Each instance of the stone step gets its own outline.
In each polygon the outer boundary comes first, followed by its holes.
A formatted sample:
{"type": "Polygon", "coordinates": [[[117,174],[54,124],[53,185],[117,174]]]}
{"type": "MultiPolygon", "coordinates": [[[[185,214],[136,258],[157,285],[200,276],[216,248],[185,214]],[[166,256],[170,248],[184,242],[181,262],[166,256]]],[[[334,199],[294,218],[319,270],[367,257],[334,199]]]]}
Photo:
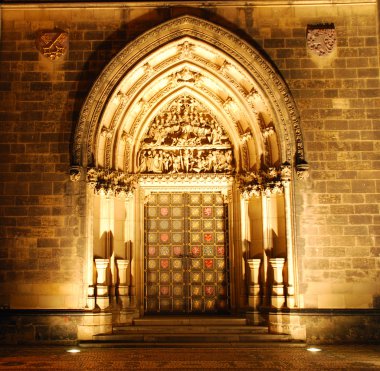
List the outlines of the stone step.
{"type": "Polygon", "coordinates": [[[133,320],[131,325],[114,325],[112,333],[98,334],[93,337],[92,341],[82,341],[79,345],[83,347],[136,347],[144,345],[149,346],[172,346],[177,347],[182,346],[186,347],[192,344],[206,348],[209,344],[219,344],[224,347],[227,344],[234,344],[240,346],[244,344],[250,344],[256,346],[264,344],[295,344],[289,335],[268,334],[268,327],[248,325],[246,318],[236,317],[183,317],[169,316],[162,317],[156,316],[145,316],[145,317],[133,320]]]}
{"type": "MultiPolygon", "coordinates": [[[[96,344],[140,343],[190,343],[253,343],[258,342],[262,343],[269,342],[288,342],[292,339],[287,335],[259,334],[253,334],[231,333],[226,334],[184,333],[179,334],[169,333],[162,334],[158,333],[138,334],[125,334],[127,333],[113,334],[99,334],[94,336],[91,343],[96,344]]],[[[82,342],[81,345],[86,343],[82,342]]]]}
{"type": "Polygon", "coordinates": [[[155,316],[147,316],[142,318],[132,320],[134,325],[143,326],[176,326],[189,325],[189,326],[196,325],[206,326],[224,325],[234,325],[239,326],[247,325],[247,319],[242,317],[196,317],[167,316],[163,317],[155,316]]]}
{"type": "Polygon", "coordinates": [[[246,326],[236,325],[218,325],[220,324],[212,325],[169,325],[171,326],[163,325],[148,325],[143,325],[121,326],[114,326],[113,331],[114,334],[129,333],[187,333],[214,333],[218,334],[219,333],[223,334],[228,333],[251,333],[264,334],[268,333],[268,328],[263,326],[252,326],[244,325],[246,326]]]}

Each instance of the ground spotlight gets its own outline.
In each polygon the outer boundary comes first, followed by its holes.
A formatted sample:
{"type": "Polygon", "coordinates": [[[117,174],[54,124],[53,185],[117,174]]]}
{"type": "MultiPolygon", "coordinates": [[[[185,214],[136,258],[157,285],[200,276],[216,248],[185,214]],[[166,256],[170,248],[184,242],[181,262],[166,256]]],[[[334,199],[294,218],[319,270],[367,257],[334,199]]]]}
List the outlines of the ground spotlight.
{"type": "Polygon", "coordinates": [[[322,351],[322,349],[314,347],[310,347],[306,349],[307,351],[312,352],[318,352],[322,351]]]}
{"type": "Polygon", "coordinates": [[[82,352],[78,349],[74,348],[70,349],[69,349],[65,352],[72,353],[78,353],[82,352]]]}

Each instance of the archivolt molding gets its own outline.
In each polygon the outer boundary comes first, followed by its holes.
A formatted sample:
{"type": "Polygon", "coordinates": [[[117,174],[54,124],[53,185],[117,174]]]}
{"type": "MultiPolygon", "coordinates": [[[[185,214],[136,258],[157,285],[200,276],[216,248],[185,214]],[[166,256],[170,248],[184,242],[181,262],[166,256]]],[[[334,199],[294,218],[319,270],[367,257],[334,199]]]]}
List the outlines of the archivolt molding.
{"type": "MultiPolygon", "coordinates": [[[[112,168],[118,155],[122,150],[124,158],[133,156],[136,136],[141,134],[141,122],[150,118],[166,97],[178,91],[178,85],[185,85],[205,96],[215,105],[225,107],[222,111],[223,125],[232,125],[239,141],[235,140],[234,145],[240,145],[239,151],[242,157],[246,157],[260,145],[265,147],[272,136],[276,137],[275,143],[279,148],[280,161],[295,165],[302,164],[297,170],[303,174],[307,169],[298,115],[294,102],[284,82],[273,68],[257,50],[228,31],[209,22],[190,16],[184,16],[161,25],[147,32],[130,43],[109,63],[95,83],[83,107],[75,134],[72,157],[72,164],[86,167],[97,166],[112,168]],[[163,78],[185,66],[193,69],[194,81],[186,80],[165,86],[150,100],[144,100],[142,93],[151,87],[157,76],[163,78]],[[227,96],[223,99],[223,88],[217,93],[200,82],[203,76],[211,76],[224,87],[229,86],[227,96]],[[269,105],[261,108],[268,117],[264,127],[259,129],[259,113],[256,108],[259,99],[269,105]],[[177,44],[177,49],[166,59],[160,61],[155,51],[171,47],[177,44]],[[238,104],[239,109],[243,110],[244,123],[237,120],[231,112],[231,101],[238,104]],[[140,110],[131,126],[124,125],[136,104],[140,104],[140,110]],[[215,56],[214,60],[203,58],[197,52],[202,47],[215,56]],[[125,87],[127,75],[135,74],[133,85],[125,87]],[[98,147],[102,147],[104,159],[99,161],[98,147]],[[118,145],[121,149],[117,155],[113,149],[118,145]],[[110,97],[115,98],[116,104],[111,102],[110,97]],[[108,112],[106,118],[103,112],[108,112]]],[[[125,167],[123,172],[129,172],[135,170],[125,167]]]]}

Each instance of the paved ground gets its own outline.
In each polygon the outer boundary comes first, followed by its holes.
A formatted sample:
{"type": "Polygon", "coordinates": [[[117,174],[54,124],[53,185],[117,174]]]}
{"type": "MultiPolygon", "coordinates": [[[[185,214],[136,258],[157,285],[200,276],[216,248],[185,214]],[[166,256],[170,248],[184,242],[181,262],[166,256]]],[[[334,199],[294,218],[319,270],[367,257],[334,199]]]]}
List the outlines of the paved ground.
{"type": "Polygon", "coordinates": [[[201,369],[280,370],[380,370],[380,345],[368,346],[320,346],[322,351],[314,353],[307,351],[305,347],[296,346],[254,347],[227,345],[223,348],[210,345],[206,348],[188,347],[112,348],[93,348],[81,349],[80,353],[73,354],[67,352],[68,347],[0,347],[0,370],[19,370],[23,369],[32,370],[119,370],[152,369],[178,369],[197,370],[201,369]]]}

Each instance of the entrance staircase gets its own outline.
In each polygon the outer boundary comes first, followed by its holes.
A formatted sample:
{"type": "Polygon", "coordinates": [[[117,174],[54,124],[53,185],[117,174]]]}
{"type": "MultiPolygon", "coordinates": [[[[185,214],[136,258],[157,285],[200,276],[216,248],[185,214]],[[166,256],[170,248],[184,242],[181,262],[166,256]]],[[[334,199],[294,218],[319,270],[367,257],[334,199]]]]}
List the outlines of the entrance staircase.
{"type": "Polygon", "coordinates": [[[251,346],[258,347],[263,346],[300,345],[301,343],[294,342],[289,335],[269,334],[267,327],[261,326],[253,326],[248,324],[246,318],[238,317],[185,317],[173,316],[167,317],[151,316],[147,316],[139,319],[134,319],[131,325],[114,325],[112,333],[98,334],[93,336],[93,340],[80,342],[80,347],[137,347],[142,346],[157,347],[166,346],[183,347],[196,345],[198,347],[219,346],[251,346]]]}

